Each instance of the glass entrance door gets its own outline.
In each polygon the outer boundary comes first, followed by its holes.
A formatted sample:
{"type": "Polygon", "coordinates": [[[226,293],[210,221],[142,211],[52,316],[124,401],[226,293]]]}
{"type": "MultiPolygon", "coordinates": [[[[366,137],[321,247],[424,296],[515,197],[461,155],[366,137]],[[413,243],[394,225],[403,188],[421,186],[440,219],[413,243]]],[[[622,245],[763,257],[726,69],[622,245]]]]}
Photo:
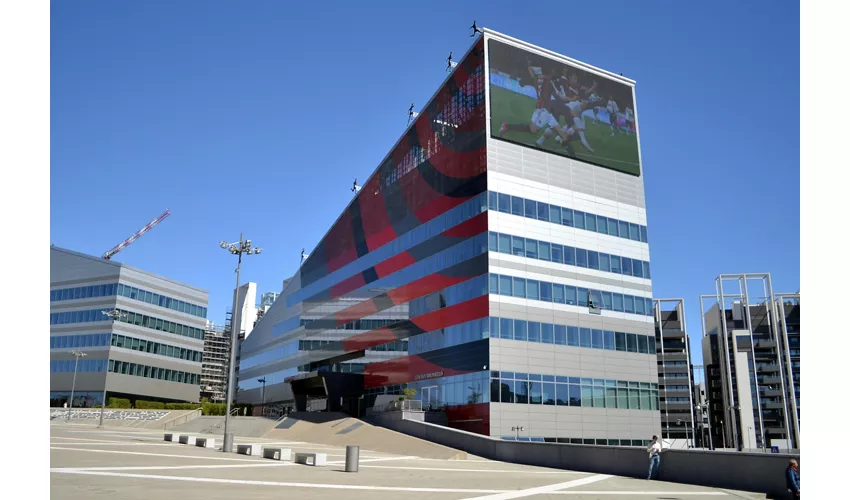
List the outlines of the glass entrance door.
{"type": "Polygon", "coordinates": [[[440,406],[439,399],[439,386],[429,386],[427,387],[423,387],[422,392],[422,397],[423,409],[427,410],[430,409],[436,410],[440,406]]]}

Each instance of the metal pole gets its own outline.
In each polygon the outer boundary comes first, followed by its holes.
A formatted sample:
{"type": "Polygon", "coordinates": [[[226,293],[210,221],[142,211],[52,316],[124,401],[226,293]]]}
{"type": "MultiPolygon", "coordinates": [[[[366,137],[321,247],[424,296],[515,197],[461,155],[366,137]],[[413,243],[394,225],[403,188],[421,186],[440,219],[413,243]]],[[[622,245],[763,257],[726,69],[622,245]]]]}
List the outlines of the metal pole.
{"type": "Polygon", "coordinates": [[[689,405],[691,416],[691,428],[693,440],[692,446],[696,447],[694,428],[695,420],[693,409],[694,404],[693,397],[694,384],[692,383],[693,371],[692,359],[691,359],[689,346],[690,340],[686,323],[684,299],[679,299],[678,301],[680,309],[680,321],[685,339],[685,345],[688,368],[689,394],[689,405]]]}
{"type": "Polygon", "coordinates": [[[231,323],[231,346],[229,358],[228,375],[226,401],[226,412],[224,426],[224,436],[222,452],[232,452],[233,437],[230,431],[230,421],[231,401],[233,397],[235,377],[235,364],[237,341],[237,337],[235,321],[238,299],[238,292],[240,280],[242,254],[241,249],[244,237],[244,233],[240,233],[238,260],[237,270],[236,285],[234,296],[234,300],[233,313],[231,323]]]}
{"type": "MultiPolygon", "coordinates": [[[[756,402],[758,406],[759,426],[762,448],[766,449],[766,438],[763,423],[763,410],[759,391],[758,376],[759,372],[755,356],[755,347],[752,319],[750,308],[750,299],[749,299],[747,278],[745,275],[742,280],[743,283],[744,307],[747,320],[747,326],[750,334],[751,348],[750,352],[753,363],[753,372],[754,383],[756,390],[756,402]]],[[[769,316],[770,310],[766,309],[765,314],[769,316]]]]}
{"type": "MultiPolygon", "coordinates": [[[[787,295],[779,294],[778,296],[780,321],[779,325],[782,329],[786,358],[787,369],[790,376],[789,387],[791,393],[790,397],[792,405],[792,416],[794,424],[794,439],[792,442],[794,448],[799,448],[800,433],[799,428],[799,422],[797,416],[796,393],[794,385],[792,364],[790,356],[790,346],[789,342],[785,308],[784,302],[781,300],[787,295]]],[[[787,297],[794,297],[792,294],[787,297]]],[[[799,294],[797,298],[799,303],[799,294]]]]}
{"type": "Polygon", "coordinates": [[[359,472],[359,451],[360,447],[353,445],[347,445],[346,449],[345,472],[359,472]]]}
{"type": "Polygon", "coordinates": [[[667,383],[665,359],[663,333],[663,328],[661,322],[660,302],[655,301],[655,310],[656,320],[658,324],[658,328],[659,334],[661,351],[662,367],[664,378],[664,386],[665,400],[664,404],[665,424],[668,440],[670,438],[669,421],[669,416],[667,396],[668,389],[667,388],[667,383]]]}
{"type": "Polygon", "coordinates": [[[728,383],[727,395],[730,406],[731,422],[731,430],[736,450],[738,448],[737,429],[737,419],[733,408],[735,404],[731,371],[731,360],[729,352],[729,344],[727,326],[725,311],[725,300],[723,292],[722,275],[717,278],[716,285],[718,296],[718,311],[720,315],[723,338],[723,350],[726,360],[725,370],[728,383]]]}
{"type": "MultiPolygon", "coordinates": [[[[778,332],[777,328],[772,328],[776,346],[776,360],[778,365],[780,377],[781,390],[784,421],[785,428],[786,442],[790,442],[791,432],[790,428],[791,426],[788,416],[788,404],[786,398],[786,386],[782,360],[780,354],[780,344],[778,332]]],[[[769,289],[770,299],[768,302],[771,311],[775,310],[772,306],[773,294],[772,281],[769,274],[766,274],[767,285],[769,289]]],[[[793,379],[789,384],[793,391],[793,379]]],[[[788,367],[790,370],[790,362],[788,367]]]]}
{"type": "Polygon", "coordinates": [[[72,381],[72,390],[71,392],[66,421],[70,421],[72,406],[73,408],[73,400],[75,389],[75,381],[76,377],[79,358],[80,357],[78,352],[72,352],[75,357],[75,368],[72,381]]]}

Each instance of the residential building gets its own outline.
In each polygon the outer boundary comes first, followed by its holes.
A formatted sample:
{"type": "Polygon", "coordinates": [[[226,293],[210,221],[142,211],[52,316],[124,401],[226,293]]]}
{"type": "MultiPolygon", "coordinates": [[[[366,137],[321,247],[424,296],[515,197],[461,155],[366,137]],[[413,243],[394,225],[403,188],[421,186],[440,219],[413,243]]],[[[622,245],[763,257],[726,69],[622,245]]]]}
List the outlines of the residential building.
{"type": "Polygon", "coordinates": [[[179,402],[198,402],[208,301],[207,291],[113,261],[51,246],[50,323],[51,406],[63,406],[74,389],[73,407],[89,407],[102,404],[104,391],[108,397],[179,402]],[[86,354],[76,362],[75,352],[86,354]]]}
{"type": "Polygon", "coordinates": [[[646,212],[636,124],[633,81],[486,29],[427,103],[310,254],[241,346],[239,402],[260,403],[263,378],[266,401],[278,406],[319,407],[356,414],[378,410],[410,388],[424,407],[443,412],[447,426],[506,439],[641,446],[661,429],[646,212]],[[567,106],[554,101],[546,81],[585,93],[567,106]],[[582,108],[581,100],[597,102],[600,94],[613,103],[596,111],[582,108]],[[530,79],[529,64],[538,75],[530,79]]]}
{"type": "Polygon", "coordinates": [[[679,448],[686,448],[695,446],[693,389],[694,381],[690,349],[690,341],[685,322],[685,299],[654,299],[655,329],[655,341],[657,360],[661,417],[662,437],[668,447],[679,448]]]}
{"type": "Polygon", "coordinates": [[[787,294],[773,295],[770,274],[736,274],[719,276],[716,281],[716,294],[701,297],[712,301],[708,308],[703,305],[703,336],[702,346],[708,386],[709,418],[715,447],[723,447],[754,450],[771,448],[790,449],[799,448],[799,435],[797,398],[790,395],[799,393],[799,294],[795,294],[797,301],[787,301],[790,307],[785,308],[787,294]],[[791,345],[796,345],[797,365],[793,365],[791,345]],[[791,383],[796,368],[797,385],[791,383]],[[796,335],[789,332],[796,329],[796,335]]]}

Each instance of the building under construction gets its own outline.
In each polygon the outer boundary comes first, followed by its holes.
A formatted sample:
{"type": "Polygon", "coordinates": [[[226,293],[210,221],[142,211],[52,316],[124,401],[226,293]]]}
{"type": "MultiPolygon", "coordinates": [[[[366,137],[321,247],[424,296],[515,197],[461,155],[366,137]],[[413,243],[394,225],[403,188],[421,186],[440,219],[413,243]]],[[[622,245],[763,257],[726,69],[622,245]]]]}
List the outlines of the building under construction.
{"type": "Polygon", "coordinates": [[[226,387],[228,372],[228,362],[231,342],[230,325],[230,313],[228,313],[225,326],[220,326],[210,323],[205,331],[200,393],[201,397],[216,403],[225,402],[226,396],[226,387]]]}

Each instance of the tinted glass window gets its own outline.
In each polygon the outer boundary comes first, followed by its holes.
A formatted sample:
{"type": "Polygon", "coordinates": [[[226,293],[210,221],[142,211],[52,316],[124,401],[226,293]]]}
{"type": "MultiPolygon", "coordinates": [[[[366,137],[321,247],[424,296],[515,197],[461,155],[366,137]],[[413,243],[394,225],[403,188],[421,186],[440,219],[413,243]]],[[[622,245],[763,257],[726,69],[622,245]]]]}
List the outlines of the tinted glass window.
{"type": "Polygon", "coordinates": [[[585,229],[585,214],[582,212],[578,211],[574,211],[574,223],[575,227],[581,229],[585,229]]]}
{"type": "Polygon", "coordinates": [[[525,213],[527,217],[534,219],[536,218],[537,211],[536,206],[536,202],[532,200],[525,200],[525,213]]]}
{"type": "Polygon", "coordinates": [[[517,215],[524,216],[524,199],[515,196],[511,198],[511,214],[517,215]]]}
{"type": "Polygon", "coordinates": [[[549,205],[541,202],[537,204],[537,215],[539,220],[545,221],[549,221],[550,217],[549,216],[549,205]]]}
{"type": "Polygon", "coordinates": [[[587,230],[596,232],[597,228],[596,219],[596,215],[587,213],[585,215],[585,227],[587,230]]]}
{"type": "Polygon", "coordinates": [[[568,265],[575,265],[576,256],[575,253],[575,248],[566,245],[563,247],[564,257],[564,263],[568,265]]]}
{"type": "Polygon", "coordinates": [[[498,211],[506,213],[510,213],[510,196],[505,194],[500,193],[498,196],[498,200],[499,204],[498,211]]]}
{"type": "Polygon", "coordinates": [[[513,236],[511,237],[512,245],[512,251],[513,255],[520,256],[525,256],[525,239],[521,237],[513,236]]]}
{"type": "Polygon", "coordinates": [[[588,262],[587,261],[587,251],[584,249],[576,248],[576,265],[579,267],[587,267],[588,262]]]}
{"type": "Polygon", "coordinates": [[[573,210],[566,208],[562,208],[561,212],[562,218],[562,225],[569,226],[574,226],[574,219],[573,210]]]}

